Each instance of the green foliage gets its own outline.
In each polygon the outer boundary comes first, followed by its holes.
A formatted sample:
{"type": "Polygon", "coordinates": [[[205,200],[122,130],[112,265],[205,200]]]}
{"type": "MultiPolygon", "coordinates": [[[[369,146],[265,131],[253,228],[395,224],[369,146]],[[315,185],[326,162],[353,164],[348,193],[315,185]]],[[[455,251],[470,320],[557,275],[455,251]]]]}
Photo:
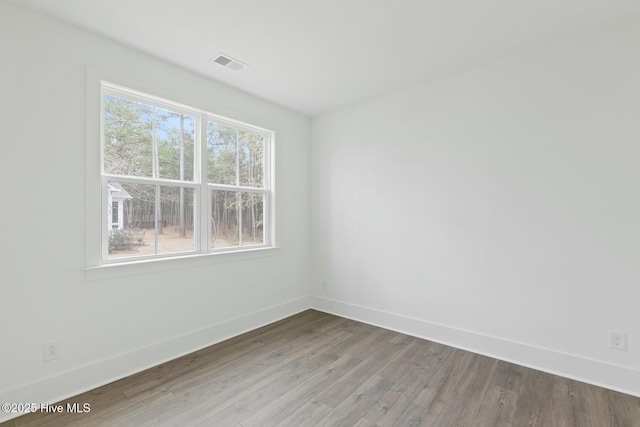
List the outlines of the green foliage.
{"type": "Polygon", "coordinates": [[[209,122],[207,128],[208,182],[218,184],[238,185],[263,188],[264,139],[261,135],[226,127],[214,122],[209,122]]]}
{"type": "Polygon", "coordinates": [[[144,245],[144,238],[145,230],[136,230],[116,229],[109,232],[109,253],[116,251],[131,250],[136,245],[144,245]]]}
{"type": "Polygon", "coordinates": [[[110,96],[105,96],[104,103],[104,160],[105,172],[123,175],[144,176],[150,177],[152,173],[152,151],[153,107],[110,96]]]}
{"type": "Polygon", "coordinates": [[[194,167],[194,119],[191,117],[143,104],[107,95],[104,99],[104,154],[105,172],[122,175],[192,180],[194,167]]]}
{"type": "Polygon", "coordinates": [[[194,150],[195,128],[194,119],[191,117],[163,110],[157,110],[156,115],[160,119],[156,124],[157,129],[158,173],[158,177],[163,178],[192,181],[194,177],[194,150]]]}

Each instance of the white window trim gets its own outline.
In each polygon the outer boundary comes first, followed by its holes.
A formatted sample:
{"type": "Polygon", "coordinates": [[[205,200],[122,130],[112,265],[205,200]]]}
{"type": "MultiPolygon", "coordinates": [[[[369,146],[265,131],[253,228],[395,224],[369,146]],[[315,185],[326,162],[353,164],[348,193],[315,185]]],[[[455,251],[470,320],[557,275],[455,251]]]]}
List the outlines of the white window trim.
{"type": "Polygon", "coordinates": [[[129,79],[87,66],[86,197],[87,201],[85,277],[91,280],[167,270],[220,262],[227,262],[274,255],[281,250],[276,246],[275,190],[274,131],[258,126],[252,125],[201,109],[147,94],[154,91],[129,79]],[[121,177],[103,173],[102,144],[103,82],[107,82],[110,89],[123,90],[137,101],[153,101],[156,105],[191,114],[199,114],[204,125],[195,127],[200,134],[200,144],[196,144],[197,154],[201,162],[194,169],[194,181],[188,185],[181,181],[158,179],[152,179],[164,185],[190,187],[201,194],[197,196],[199,211],[197,222],[208,223],[206,227],[200,226],[194,232],[196,252],[166,254],[107,260],[104,255],[106,224],[106,190],[106,180],[112,178],[117,181],[138,181],[137,177],[121,177]],[[265,170],[263,188],[215,184],[198,181],[197,177],[206,167],[206,158],[201,151],[206,148],[206,120],[207,116],[219,123],[265,135],[265,170]],[[214,249],[210,248],[211,234],[209,217],[211,212],[210,191],[215,189],[226,190],[244,190],[265,193],[264,211],[265,221],[264,244],[258,245],[214,249]],[[137,100],[137,94],[143,97],[137,100]]]}

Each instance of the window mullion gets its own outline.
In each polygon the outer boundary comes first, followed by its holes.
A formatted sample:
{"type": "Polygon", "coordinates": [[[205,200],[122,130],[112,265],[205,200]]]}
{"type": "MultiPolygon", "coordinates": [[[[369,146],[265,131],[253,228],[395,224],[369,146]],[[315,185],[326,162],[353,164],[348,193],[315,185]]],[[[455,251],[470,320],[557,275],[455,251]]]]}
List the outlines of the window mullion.
{"type": "Polygon", "coordinates": [[[239,132],[236,128],[235,135],[236,155],[236,186],[240,186],[240,175],[239,144],[239,132]]]}
{"type": "Polygon", "coordinates": [[[159,216],[161,215],[160,204],[160,186],[156,184],[155,189],[155,202],[154,207],[155,213],[154,217],[155,221],[154,234],[154,254],[157,255],[158,253],[159,228],[159,223],[163,220],[159,216]]]}
{"type": "Polygon", "coordinates": [[[207,132],[208,124],[206,115],[202,114],[199,117],[199,134],[200,138],[199,151],[199,177],[200,181],[199,198],[200,202],[199,211],[199,226],[200,251],[204,252],[211,250],[211,233],[210,229],[211,225],[211,193],[207,185],[208,179],[208,165],[207,132]]]}
{"type": "Polygon", "coordinates": [[[270,246],[275,244],[275,238],[273,231],[275,228],[275,224],[273,224],[273,206],[274,184],[272,179],[274,171],[272,160],[273,156],[272,150],[273,148],[271,136],[265,136],[264,141],[263,170],[263,185],[268,191],[264,193],[263,204],[263,219],[264,241],[266,245],[270,246]]]}
{"type": "Polygon", "coordinates": [[[108,174],[103,174],[103,177],[110,181],[116,181],[122,183],[142,184],[155,185],[171,186],[175,187],[198,188],[199,184],[195,181],[181,181],[169,179],[161,178],[154,179],[154,178],[139,177],[122,175],[108,174]]]}
{"type": "Polygon", "coordinates": [[[229,185],[219,184],[210,184],[210,183],[206,185],[211,189],[215,190],[232,191],[238,191],[249,192],[262,193],[264,194],[269,192],[269,190],[262,188],[242,186],[229,185]]]}
{"type": "Polygon", "coordinates": [[[154,105],[153,110],[152,133],[152,157],[153,155],[152,164],[152,178],[159,178],[158,163],[159,165],[158,156],[157,136],[156,127],[156,108],[154,105]]]}
{"type": "MultiPolygon", "coordinates": [[[[238,229],[238,246],[242,246],[242,196],[240,192],[236,192],[237,213],[238,229]]],[[[236,186],[240,186],[240,140],[239,131],[237,128],[235,132],[236,158],[236,186]]]]}
{"type": "Polygon", "coordinates": [[[108,259],[109,241],[109,235],[107,222],[109,219],[104,217],[105,213],[105,205],[109,210],[108,201],[107,191],[108,184],[108,180],[103,177],[101,181],[101,213],[100,217],[102,218],[101,223],[102,242],[101,255],[103,261],[108,259]]]}
{"type": "Polygon", "coordinates": [[[237,191],[236,196],[236,200],[238,204],[238,237],[239,245],[237,246],[242,246],[243,229],[243,225],[242,204],[242,193],[237,191]]]}

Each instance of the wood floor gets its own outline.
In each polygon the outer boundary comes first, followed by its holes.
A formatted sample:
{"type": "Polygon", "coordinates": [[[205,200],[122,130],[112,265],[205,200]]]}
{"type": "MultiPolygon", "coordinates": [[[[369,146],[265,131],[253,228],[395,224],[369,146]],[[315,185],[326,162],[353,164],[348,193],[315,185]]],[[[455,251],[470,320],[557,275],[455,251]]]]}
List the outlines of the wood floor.
{"type": "Polygon", "coordinates": [[[315,311],[310,310],[300,314],[107,385],[60,403],[90,403],[90,412],[82,414],[31,414],[6,422],[6,426],[313,426],[517,426],[640,427],[640,398],[630,396],[379,328],[315,311]]]}

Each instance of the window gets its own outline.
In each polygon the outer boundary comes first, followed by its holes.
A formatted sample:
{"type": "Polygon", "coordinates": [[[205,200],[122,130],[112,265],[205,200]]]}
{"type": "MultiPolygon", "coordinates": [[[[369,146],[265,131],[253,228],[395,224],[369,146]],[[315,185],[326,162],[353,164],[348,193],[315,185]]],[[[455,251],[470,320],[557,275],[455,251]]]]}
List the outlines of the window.
{"type": "Polygon", "coordinates": [[[102,227],[102,263],[112,263],[135,259],[171,257],[193,254],[234,251],[269,247],[273,246],[273,231],[271,214],[273,206],[271,159],[273,132],[102,81],[101,156],[101,179],[103,212],[102,227]]]}

